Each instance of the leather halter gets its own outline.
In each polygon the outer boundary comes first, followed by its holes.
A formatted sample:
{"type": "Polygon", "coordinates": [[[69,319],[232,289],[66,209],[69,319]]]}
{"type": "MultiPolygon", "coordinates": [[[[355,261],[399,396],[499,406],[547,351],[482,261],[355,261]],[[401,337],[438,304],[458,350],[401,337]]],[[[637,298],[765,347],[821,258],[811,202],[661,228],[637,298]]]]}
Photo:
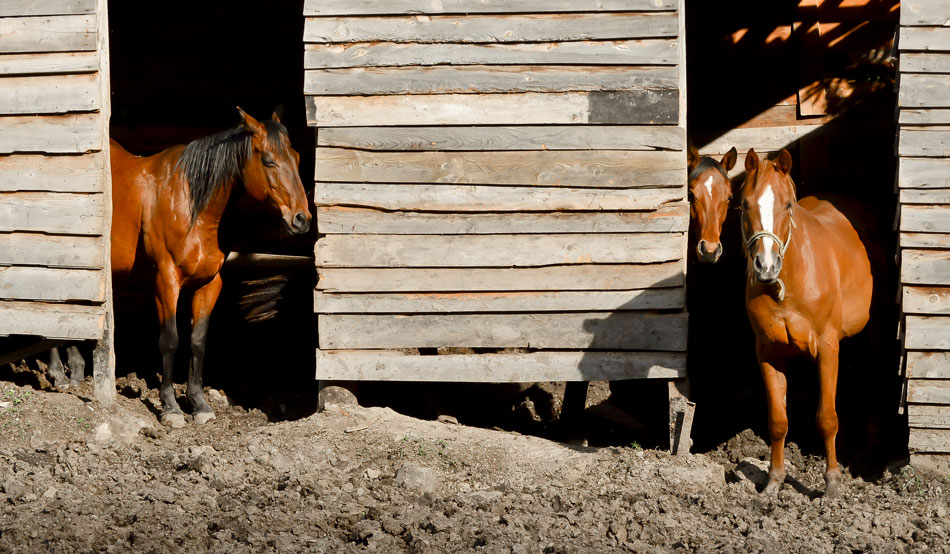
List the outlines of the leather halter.
{"type": "MultiPolygon", "coordinates": [[[[792,229],[796,226],[791,208],[789,208],[789,226],[786,240],[782,241],[777,235],[769,231],[762,230],[756,232],[750,237],[746,239],[744,226],[740,225],[743,238],[746,247],[747,255],[751,255],[753,243],[758,240],[764,237],[772,238],[780,247],[779,250],[780,258],[783,258],[790,244],[792,237],[792,229]]],[[[785,285],[781,278],[777,278],[775,282],[779,285],[778,300],[779,302],[783,301],[785,296],[785,285]]]]}

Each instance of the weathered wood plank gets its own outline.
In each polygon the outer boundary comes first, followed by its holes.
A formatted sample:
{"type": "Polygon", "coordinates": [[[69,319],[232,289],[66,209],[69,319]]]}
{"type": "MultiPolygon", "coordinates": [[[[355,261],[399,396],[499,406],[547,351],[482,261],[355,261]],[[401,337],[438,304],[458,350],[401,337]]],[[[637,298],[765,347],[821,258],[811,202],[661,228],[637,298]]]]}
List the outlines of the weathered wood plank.
{"type": "Polygon", "coordinates": [[[537,92],[541,93],[677,89],[678,76],[676,67],[661,67],[547,66],[494,66],[474,65],[470,66],[448,66],[381,68],[319,69],[305,70],[304,93],[308,95],[381,95],[472,94],[537,92]]]}
{"type": "Polygon", "coordinates": [[[912,453],[926,452],[931,453],[950,453],[950,430],[946,429],[910,429],[908,447],[912,453]]]}
{"type": "Polygon", "coordinates": [[[908,395],[907,399],[909,403],[934,404],[939,404],[950,405],[950,380],[937,380],[933,379],[919,380],[911,379],[908,383],[908,395]]]}
{"type": "Polygon", "coordinates": [[[899,158],[898,163],[898,184],[900,188],[950,188],[950,159],[925,159],[899,158]]]}
{"type": "Polygon", "coordinates": [[[547,64],[598,65],[675,65],[678,61],[676,39],[648,39],[642,40],[594,41],[484,44],[428,44],[387,42],[344,44],[305,44],[304,69],[365,67],[453,65],[547,64]]]}
{"type": "Polygon", "coordinates": [[[334,17],[306,18],[304,30],[304,42],[331,43],[373,42],[460,43],[561,42],[572,41],[675,37],[679,31],[676,13],[586,13],[582,14],[471,15],[467,16],[440,15],[425,17],[414,16],[359,18],[334,17]]]}
{"type": "Polygon", "coordinates": [[[382,4],[375,0],[351,0],[347,2],[340,2],[336,0],[306,0],[304,4],[304,16],[384,15],[509,13],[629,11],[670,11],[678,9],[679,0],[443,0],[436,2],[421,0],[392,0],[382,4]]]}
{"type": "MultiPolygon", "coordinates": [[[[900,156],[945,157],[950,156],[950,129],[916,128],[902,127],[899,132],[898,151],[900,156]]],[[[947,81],[946,76],[942,80],[947,81]]]]}
{"type": "Polygon", "coordinates": [[[59,156],[23,155],[0,156],[0,192],[36,191],[86,193],[102,192],[104,175],[102,155],[97,153],[83,155],[59,156]]]}
{"type": "Polygon", "coordinates": [[[99,269],[103,267],[103,237],[63,236],[51,236],[29,233],[0,234],[0,265],[48,266],[53,267],[85,269],[99,269]]]}
{"type": "MultiPolygon", "coordinates": [[[[906,320],[906,327],[904,343],[904,347],[909,350],[950,350],[950,317],[932,316],[915,316],[907,315],[906,320]]],[[[946,279],[950,282],[950,274],[946,274],[946,279]]]]}
{"type": "Polygon", "coordinates": [[[907,358],[906,375],[908,379],[950,379],[950,352],[926,352],[912,351],[907,353],[907,358]]]}
{"type": "Polygon", "coordinates": [[[902,248],[933,248],[950,250],[950,233],[913,233],[903,232],[899,234],[899,243],[902,248]]]}
{"type": "Polygon", "coordinates": [[[706,155],[720,155],[726,153],[733,147],[744,154],[752,147],[758,152],[772,152],[788,147],[798,140],[812,132],[821,129],[821,125],[786,125],[788,126],[742,128],[731,129],[713,140],[698,147],[700,152],[706,155]]]}
{"type": "Polygon", "coordinates": [[[78,14],[94,14],[96,10],[96,0],[4,0],[0,5],[0,17],[35,16],[65,15],[78,14]]]}
{"type": "Polygon", "coordinates": [[[637,233],[633,234],[549,235],[326,235],[315,243],[315,263],[321,267],[526,267],[562,264],[584,264],[649,263],[671,261],[684,258],[683,236],[677,233],[637,233]]]}
{"type": "Polygon", "coordinates": [[[671,314],[646,314],[638,312],[623,312],[607,315],[595,312],[548,314],[393,315],[355,315],[323,314],[317,315],[320,349],[401,348],[442,347],[571,349],[576,348],[642,350],[685,351],[687,315],[683,313],[671,314]]]}
{"type": "Polygon", "coordinates": [[[903,300],[902,307],[904,313],[946,315],[950,315],[950,288],[946,287],[905,287],[901,287],[903,292],[902,296],[903,300]]]}
{"type": "Polygon", "coordinates": [[[317,148],[315,175],[316,181],[376,183],[460,183],[502,185],[616,188],[679,186],[686,182],[686,161],[682,152],[653,151],[536,151],[440,152],[378,152],[333,148],[317,148]]]}
{"type": "Polygon", "coordinates": [[[679,118],[678,92],[674,90],[644,90],[640,91],[552,93],[520,93],[475,95],[469,94],[362,96],[347,97],[337,96],[306,96],[308,125],[324,127],[357,126],[488,125],[576,124],[601,123],[636,125],[641,124],[675,124],[679,118]]]}
{"type": "Polygon", "coordinates": [[[908,406],[908,423],[910,427],[915,428],[938,429],[950,429],[950,406],[931,405],[919,404],[912,404],[908,406]]]}
{"type": "Polygon", "coordinates": [[[101,116],[97,113],[87,113],[53,116],[12,116],[0,117],[0,154],[41,152],[48,153],[81,153],[102,149],[101,116]]]}
{"type": "Polygon", "coordinates": [[[22,192],[18,193],[0,193],[0,232],[24,231],[57,234],[88,235],[101,235],[103,230],[104,206],[104,197],[100,194],[78,194],[22,192]]]}
{"type": "Polygon", "coordinates": [[[320,128],[317,133],[318,146],[389,151],[457,151],[618,150],[685,150],[685,131],[682,127],[650,125],[635,126],[619,125],[555,125],[551,126],[452,127],[356,127],[320,128]]]}
{"type": "Polygon", "coordinates": [[[64,15],[45,17],[14,17],[0,19],[0,53],[76,52],[97,50],[98,36],[96,15],[64,15]]]}
{"type": "Polygon", "coordinates": [[[20,76],[0,78],[0,115],[20,115],[51,114],[94,111],[99,109],[99,91],[100,83],[97,73],[89,74],[30,76],[20,76]]]}
{"type": "Polygon", "coordinates": [[[29,267],[15,266],[13,267],[0,267],[0,298],[10,300],[51,301],[55,302],[70,301],[83,301],[102,302],[105,298],[104,277],[101,270],[54,269],[42,267],[29,267]]]}
{"type": "Polygon", "coordinates": [[[477,212],[506,211],[620,211],[653,210],[669,203],[685,200],[685,188],[635,189],[605,189],[550,187],[508,187],[465,185],[416,185],[394,184],[320,183],[315,187],[314,202],[317,206],[341,205],[358,206],[387,210],[417,211],[477,212]]]}
{"type": "Polygon", "coordinates": [[[383,294],[361,293],[333,293],[315,292],[314,313],[393,313],[397,314],[426,313],[534,312],[648,310],[679,309],[685,306],[685,287],[625,291],[568,291],[546,292],[430,293],[395,293],[383,294]]]}
{"type": "Polygon", "coordinates": [[[950,125],[950,109],[930,109],[926,108],[922,109],[909,109],[905,108],[899,110],[898,122],[902,125],[950,125]]]}
{"type": "Polygon", "coordinates": [[[950,55],[943,53],[926,53],[908,52],[900,55],[899,63],[900,71],[906,73],[950,73],[950,55]]]}
{"type": "Polygon", "coordinates": [[[629,290],[656,287],[679,287],[684,283],[685,260],[675,262],[637,265],[570,265],[536,268],[470,268],[460,269],[444,268],[432,269],[410,268],[365,269],[343,268],[318,268],[319,279],[317,289],[329,292],[384,292],[507,291],[574,291],[629,290]]]}
{"type": "Polygon", "coordinates": [[[906,249],[901,252],[901,283],[916,285],[950,285],[950,251],[924,250],[914,250],[906,249]]]}
{"type": "Polygon", "coordinates": [[[673,379],[685,376],[685,354],[668,352],[536,352],[527,354],[494,354],[419,356],[407,355],[392,351],[335,351],[317,350],[316,375],[317,380],[427,381],[450,382],[525,382],[611,380],[656,378],[673,379]]]}
{"type": "Polygon", "coordinates": [[[950,189],[939,189],[928,188],[924,189],[901,189],[899,193],[899,201],[903,204],[950,204],[950,189]]]}
{"type": "Polygon", "coordinates": [[[916,25],[923,26],[943,26],[950,25],[950,1],[946,0],[903,0],[900,5],[900,25],[912,26],[916,25]]]}
{"type": "Polygon", "coordinates": [[[56,304],[33,302],[12,302],[0,301],[0,335],[12,335],[17,334],[42,336],[49,339],[84,340],[101,338],[105,315],[102,306],[87,306],[72,304],[56,304]]]}
{"type": "MultiPolygon", "coordinates": [[[[899,32],[898,46],[901,51],[950,51],[950,28],[946,27],[900,27],[899,32]]],[[[901,85],[903,88],[903,81],[901,85]]]]}
{"type": "Polygon", "coordinates": [[[64,52],[60,53],[22,54],[0,54],[0,76],[20,75],[61,74],[94,72],[98,69],[99,61],[97,52],[64,52]]]}
{"type": "MultiPolygon", "coordinates": [[[[945,84],[947,79],[945,75],[921,74],[901,74],[898,98],[899,107],[922,108],[945,108],[950,107],[950,96],[946,92],[945,84]]],[[[946,30],[950,33],[950,27],[946,30]]]]}
{"type": "Polygon", "coordinates": [[[398,212],[342,207],[319,207],[316,216],[319,232],[325,234],[499,234],[604,233],[642,232],[686,232],[689,220],[688,205],[684,203],[661,208],[655,212],[587,212],[565,213],[491,213],[457,214],[406,212],[398,212]]]}
{"type": "Polygon", "coordinates": [[[939,233],[950,233],[950,206],[932,205],[909,205],[901,205],[900,231],[907,231],[939,233]]]}

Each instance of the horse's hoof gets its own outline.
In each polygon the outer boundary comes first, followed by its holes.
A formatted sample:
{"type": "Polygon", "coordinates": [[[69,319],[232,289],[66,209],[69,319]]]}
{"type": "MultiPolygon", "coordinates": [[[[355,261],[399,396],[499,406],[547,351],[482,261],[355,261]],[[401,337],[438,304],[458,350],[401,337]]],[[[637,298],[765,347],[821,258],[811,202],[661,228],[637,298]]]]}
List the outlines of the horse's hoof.
{"type": "Polygon", "coordinates": [[[197,424],[204,424],[212,420],[216,419],[215,412],[207,411],[205,412],[201,412],[194,414],[194,422],[197,424]]]}
{"type": "Polygon", "coordinates": [[[768,496],[773,496],[777,494],[781,487],[783,481],[770,479],[767,484],[762,494],[768,496]]]}
{"type": "Polygon", "coordinates": [[[834,499],[840,496],[840,479],[832,479],[826,481],[826,488],[824,494],[824,498],[834,499]]]}
{"type": "Polygon", "coordinates": [[[171,412],[169,413],[162,414],[160,421],[161,421],[162,425],[175,429],[179,429],[185,427],[186,422],[183,414],[171,412]]]}

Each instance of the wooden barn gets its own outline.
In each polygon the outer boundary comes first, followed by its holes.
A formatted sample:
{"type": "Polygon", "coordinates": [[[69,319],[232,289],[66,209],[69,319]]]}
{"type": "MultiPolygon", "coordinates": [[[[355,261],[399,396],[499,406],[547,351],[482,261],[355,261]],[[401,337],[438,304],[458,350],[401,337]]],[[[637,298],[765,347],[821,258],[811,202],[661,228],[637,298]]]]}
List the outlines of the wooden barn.
{"type": "Polygon", "coordinates": [[[688,207],[685,201],[685,77],[682,11],[677,0],[549,1],[337,2],[305,1],[305,85],[309,124],[317,128],[315,203],[320,234],[314,250],[319,279],[314,298],[318,322],[317,379],[324,380],[511,382],[684,378],[687,331],[684,278],[688,207]]]}
{"type": "Polygon", "coordinates": [[[48,347],[56,341],[98,340],[96,359],[97,383],[101,399],[108,400],[114,390],[111,375],[109,232],[111,217],[110,174],[108,148],[110,107],[109,88],[108,32],[105,0],[5,0],[0,7],[0,236],[0,335],[21,335],[33,337],[27,347],[48,347]]]}
{"type": "Polygon", "coordinates": [[[935,0],[913,0],[902,3],[898,44],[900,55],[898,154],[899,167],[897,182],[900,203],[899,226],[902,333],[905,362],[906,408],[910,428],[909,447],[913,459],[924,462],[939,460],[946,468],[950,453],[950,137],[950,26],[950,2],[935,0]]]}

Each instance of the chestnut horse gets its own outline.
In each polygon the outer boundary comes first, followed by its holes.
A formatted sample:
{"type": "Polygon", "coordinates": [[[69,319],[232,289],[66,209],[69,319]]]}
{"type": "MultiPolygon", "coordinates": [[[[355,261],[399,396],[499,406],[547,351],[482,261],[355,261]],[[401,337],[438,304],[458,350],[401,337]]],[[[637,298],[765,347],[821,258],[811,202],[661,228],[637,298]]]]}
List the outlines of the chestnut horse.
{"type": "Polygon", "coordinates": [[[130,274],[134,268],[143,268],[151,274],[161,330],[159,344],[163,367],[160,397],[162,404],[161,423],[179,428],[186,423],[173,389],[173,360],[179,342],[176,321],[179,297],[182,292],[191,293],[191,363],[185,395],[194,411],[195,422],[204,423],[215,417],[203,394],[202,370],[210,316],[222,287],[220,272],[228,253],[219,242],[218,228],[233,193],[239,191],[255,201],[266,204],[280,213],[287,231],[293,235],[308,232],[311,220],[307,199],[299,174],[299,155],[291,146],[287,131],[275,113],[270,121],[259,122],[238,108],[240,123],[230,129],[168,149],[147,158],[133,155],[111,140],[111,155],[113,186],[113,218],[111,236],[112,273],[119,275],[130,274]]]}
{"type": "Polygon", "coordinates": [[[688,188],[691,220],[693,221],[695,234],[698,238],[696,250],[699,261],[705,263],[717,263],[723,251],[720,236],[733,196],[732,185],[727,173],[736,165],[737,152],[734,147],[722,157],[721,163],[707,156],[700,157],[696,148],[691,145],[688,148],[688,188]]]}
{"type": "Polygon", "coordinates": [[[765,492],[771,494],[778,491],[785,479],[784,443],[788,427],[786,401],[788,360],[805,355],[818,365],[820,386],[817,426],[823,440],[827,458],[825,495],[837,495],[841,478],[835,443],[838,427],[836,405],[839,341],[860,332],[868,322],[872,296],[873,280],[868,254],[856,230],[842,212],[829,202],[811,196],[796,202],[796,188],[789,175],[792,163],[790,153],[783,149],[775,161],[761,160],[751,148],[745,160],[746,176],[740,192],[741,226],[747,257],[746,309],[756,338],[756,354],[767,391],[771,456],[769,478],[765,492]]]}

